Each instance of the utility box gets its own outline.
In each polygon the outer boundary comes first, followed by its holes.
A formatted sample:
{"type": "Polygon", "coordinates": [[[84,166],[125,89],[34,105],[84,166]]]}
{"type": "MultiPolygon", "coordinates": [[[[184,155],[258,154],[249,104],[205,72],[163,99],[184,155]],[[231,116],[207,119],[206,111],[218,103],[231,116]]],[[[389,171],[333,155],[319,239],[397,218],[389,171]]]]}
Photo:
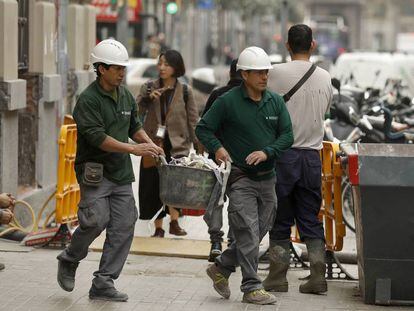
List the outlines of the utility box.
{"type": "Polygon", "coordinates": [[[344,165],[346,165],[349,178],[352,185],[354,202],[359,276],[359,285],[365,303],[385,305],[414,305],[414,182],[414,146],[399,144],[341,144],[344,165]]]}

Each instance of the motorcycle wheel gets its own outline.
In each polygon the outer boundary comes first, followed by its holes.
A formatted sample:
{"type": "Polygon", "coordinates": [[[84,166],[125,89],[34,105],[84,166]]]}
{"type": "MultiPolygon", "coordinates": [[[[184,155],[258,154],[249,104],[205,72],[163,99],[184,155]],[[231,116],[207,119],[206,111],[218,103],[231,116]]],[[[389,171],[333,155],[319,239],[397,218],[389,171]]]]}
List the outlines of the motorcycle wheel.
{"type": "Polygon", "coordinates": [[[349,179],[344,179],[342,182],[342,204],[343,220],[345,224],[351,231],[355,233],[355,220],[354,205],[354,201],[352,193],[351,185],[348,180],[349,179]]]}

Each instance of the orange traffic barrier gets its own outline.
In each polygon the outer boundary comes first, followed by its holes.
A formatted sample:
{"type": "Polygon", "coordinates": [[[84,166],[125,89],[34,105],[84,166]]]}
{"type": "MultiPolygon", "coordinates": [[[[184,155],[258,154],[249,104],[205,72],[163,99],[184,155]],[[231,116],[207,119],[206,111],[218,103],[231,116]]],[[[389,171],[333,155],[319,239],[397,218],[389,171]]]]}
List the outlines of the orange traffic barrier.
{"type": "Polygon", "coordinates": [[[76,221],[77,221],[77,207],[80,197],[80,190],[76,178],[74,167],[76,152],[76,147],[77,131],[76,124],[66,124],[71,123],[70,118],[65,118],[65,124],[61,126],[59,141],[59,156],[58,165],[57,188],[55,197],[56,199],[56,224],[70,223],[76,221]]]}
{"type": "Polygon", "coordinates": [[[322,159],[322,192],[323,204],[319,215],[324,222],[326,245],[327,249],[333,251],[341,251],[343,247],[343,239],[346,234],[345,226],[342,213],[342,180],[344,172],[341,166],[341,162],[337,156],[339,149],[339,144],[330,142],[323,142],[322,159]]]}
{"type": "MultiPolygon", "coordinates": [[[[341,196],[342,190],[341,185],[343,173],[343,170],[340,162],[336,155],[339,150],[339,144],[328,142],[323,142],[323,149],[321,150],[322,170],[321,174],[322,182],[322,206],[319,215],[319,217],[324,224],[326,245],[326,249],[332,251],[341,251],[343,247],[343,239],[346,234],[345,225],[343,221],[341,196]]],[[[296,227],[293,226],[291,240],[294,242],[301,243],[299,233],[296,227]]]]}
{"type": "Polygon", "coordinates": [[[71,124],[75,124],[75,122],[72,116],[70,115],[65,115],[64,117],[63,124],[66,125],[71,124]]]}

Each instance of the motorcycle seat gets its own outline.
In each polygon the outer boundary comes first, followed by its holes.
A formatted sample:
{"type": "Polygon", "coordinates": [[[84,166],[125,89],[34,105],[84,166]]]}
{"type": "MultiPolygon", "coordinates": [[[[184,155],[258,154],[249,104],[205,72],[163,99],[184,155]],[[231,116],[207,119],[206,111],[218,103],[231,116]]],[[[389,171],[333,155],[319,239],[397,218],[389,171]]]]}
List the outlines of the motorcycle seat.
{"type": "Polygon", "coordinates": [[[403,119],[403,122],[410,126],[410,127],[414,127],[414,118],[409,118],[407,117],[403,119]]]}

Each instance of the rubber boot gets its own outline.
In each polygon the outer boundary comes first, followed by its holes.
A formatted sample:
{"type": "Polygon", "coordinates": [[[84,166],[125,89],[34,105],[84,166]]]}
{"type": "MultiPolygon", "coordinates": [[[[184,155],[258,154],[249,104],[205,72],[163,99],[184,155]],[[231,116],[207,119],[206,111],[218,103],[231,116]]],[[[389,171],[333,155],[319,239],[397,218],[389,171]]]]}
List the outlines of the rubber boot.
{"type": "Polygon", "coordinates": [[[307,247],[310,265],[310,276],[309,280],[305,283],[299,286],[299,292],[304,293],[319,294],[327,292],[327,283],[325,277],[326,268],[325,257],[325,244],[323,240],[319,239],[307,239],[305,242],[307,247]]]}
{"type": "Polygon", "coordinates": [[[269,269],[269,273],[267,277],[263,282],[264,289],[267,291],[276,292],[288,292],[288,282],[286,276],[287,272],[289,268],[290,260],[290,253],[289,251],[290,239],[285,240],[271,241],[270,245],[269,254],[270,264],[269,269]]]}

